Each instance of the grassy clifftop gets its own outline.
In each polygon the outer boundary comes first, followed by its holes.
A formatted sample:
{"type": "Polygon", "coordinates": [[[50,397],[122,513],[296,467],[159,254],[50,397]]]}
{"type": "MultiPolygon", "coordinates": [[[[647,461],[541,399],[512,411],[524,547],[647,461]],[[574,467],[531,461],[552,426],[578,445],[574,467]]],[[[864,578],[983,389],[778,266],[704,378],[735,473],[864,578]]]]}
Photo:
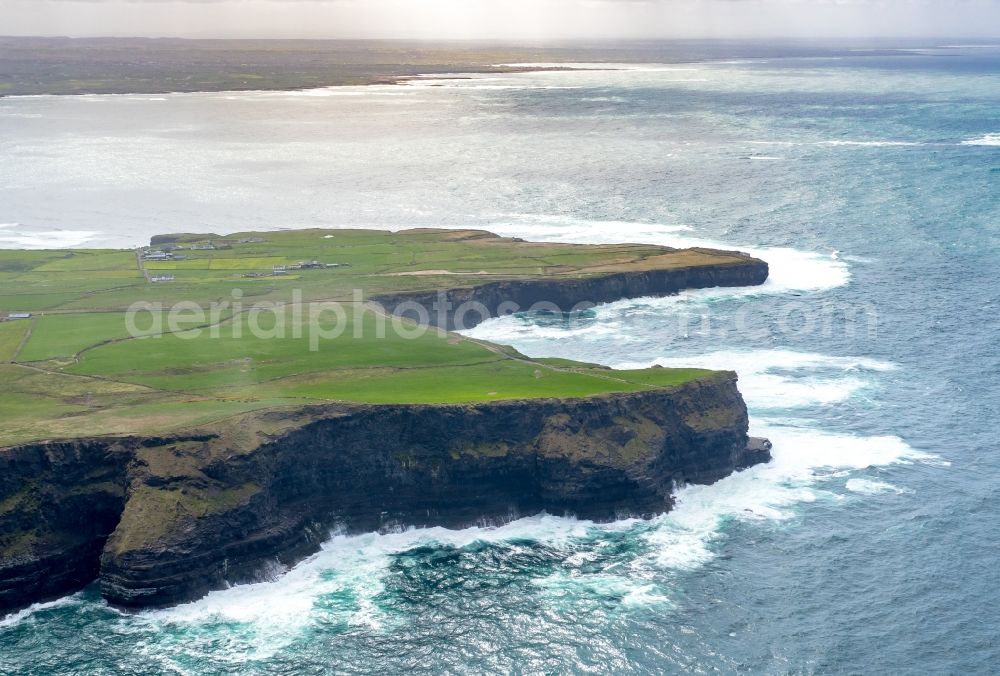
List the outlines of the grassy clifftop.
{"type": "Polygon", "coordinates": [[[583,397],[670,387],[704,375],[705,371],[658,369],[623,373],[562,360],[532,360],[507,349],[437,330],[415,332],[411,321],[389,319],[362,303],[373,295],[471,287],[497,281],[598,279],[612,274],[740,266],[754,260],[729,252],[677,250],[645,245],[594,246],[532,243],[498,237],[482,231],[414,230],[395,233],[360,230],[300,230],[225,236],[185,235],[157,237],[152,250],[174,250],[163,260],[146,260],[135,251],[89,250],[0,251],[0,318],[14,312],[32,313],[31,318],[0,322],[0,446],[41,439],[128,434],[158,434],[229,418],[247,411],[340,401],[367,403],[458,403],[554,397],[583,397]],[[136,302],[146,303],[129,328],[126,311],[136,302]],[[315,311],[290,304],[338,303],[315,311]]]}

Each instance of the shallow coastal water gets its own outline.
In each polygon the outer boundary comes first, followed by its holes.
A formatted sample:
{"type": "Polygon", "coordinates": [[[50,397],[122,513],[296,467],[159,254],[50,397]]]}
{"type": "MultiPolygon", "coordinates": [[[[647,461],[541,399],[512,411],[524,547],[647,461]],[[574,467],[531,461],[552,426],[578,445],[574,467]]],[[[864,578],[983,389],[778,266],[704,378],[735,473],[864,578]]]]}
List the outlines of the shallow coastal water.
{"type": "Polygon", "coordinates": [[[611,70],[426,79],[406,86],[263,93],[0,99],[0,246],[128,246],[168,231],[220,231],[315,226],[475,226],[526,238],[581,242],[634,241],[741,248],[770,261],[772,279],[761,289],[710,290],[609,304],[577,318],[515,317],[482,324],[471,333],[541,356],[562,356],[616,366],[693,365],[735,369],[751,411],[753,431],[775,441],[775,461],[710,486],[684,488],[676,511],[652,521],[600,525],[542,515],[497,528],[334,537],[321,552],[274,582],[230,589],[176,609],[126,616],[103,606],[95,589],[0,620],[0,669],[199,673],[307,671],[543,671],[672,671],[988,673],[1000,655],[994,638],[1000,629],[995,553],[1000,534],[1000,469],[996,437],[1000,240],[1000,49],[967,48],[909,54],[660,66],[622,64],[611,70]]]}

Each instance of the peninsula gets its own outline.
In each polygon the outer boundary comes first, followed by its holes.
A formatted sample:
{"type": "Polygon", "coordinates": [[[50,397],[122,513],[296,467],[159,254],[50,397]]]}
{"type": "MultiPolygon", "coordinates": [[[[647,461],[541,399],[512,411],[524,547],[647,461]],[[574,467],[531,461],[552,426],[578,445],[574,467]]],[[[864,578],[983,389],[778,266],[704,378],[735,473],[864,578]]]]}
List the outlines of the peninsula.
{"type": "Polygon", "coordinates": [[[526,242],[476,230],[309,230],[226,235],[164,235],[142,250],[0,251],[0,546],[0,614],[99,582],[107,601],[124,608],[149,608],[189,601],[229,584],[263,579],[315,552],[334,526],[351,531],[500,522],[541,511],[605,520],[627,515],[647,516],[669,510],[675,485],[710,482],[770,458],[768,442],[747,437],[747,413],[733,373],[688,369],[618,370],[559,359],[532,359],[508,347],[467,338],[453,331],[511,312],[584,312],[595,304],[633,297],[667,295],[691,288],[760,285],[768,278],[767,263],[738,252],[637,245],[575,245],[526,242]]]}
{"type": "Polygon", "coordinates": [[[0,96],[110,94],[151,94],[234,91],[281,91],[339,86],[395,84],[423,76],[453,77],[457,74],[496,74],[576,68],[581,64],[672,63],[724,59],[769,58],[794,54],[805,57],[851,55],[851,50],[824,48],[793,41],[726,44],[616,43],[601,42],[555,45],[495,42],[430,43],[426,41],[376,40],[189,39],[24,37],[0,36],[0,96]]]}

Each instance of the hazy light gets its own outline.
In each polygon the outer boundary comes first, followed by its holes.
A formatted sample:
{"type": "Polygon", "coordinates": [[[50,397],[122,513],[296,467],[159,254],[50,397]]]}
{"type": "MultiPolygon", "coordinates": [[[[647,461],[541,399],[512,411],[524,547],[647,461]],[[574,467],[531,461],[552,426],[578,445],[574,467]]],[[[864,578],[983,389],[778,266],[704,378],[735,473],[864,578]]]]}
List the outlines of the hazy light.
{"type": "Polygon", "coordinates": [[[0,0],[0,35],[126,35],[222,37],[459,38],[688,37],[817,36],[988,36],[1000,33],[1000,0],[186,0],[0,0]]]}

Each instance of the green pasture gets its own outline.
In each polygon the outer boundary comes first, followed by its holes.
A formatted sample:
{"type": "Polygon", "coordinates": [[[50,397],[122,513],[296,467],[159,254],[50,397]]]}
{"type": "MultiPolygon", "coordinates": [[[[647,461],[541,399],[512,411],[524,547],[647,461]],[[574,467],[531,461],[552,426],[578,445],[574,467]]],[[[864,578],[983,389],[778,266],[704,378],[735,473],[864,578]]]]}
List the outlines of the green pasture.
{"type": "Polygon", "coordinates": [[[212,236],[173,236],[168,243],[182,259],[159,262],[141,261],[134,251],[94,250],[0,251],[0,318],[11,312],[33,312],[32,319],[0,323],[0,439],[0,446],[34,439],[169,431],[204,424],[257,409],[326,402],[443,404],[554,397],[584,397],[676,386],[710,373],[692,368],[615,371],[567,360],[531,360],[507,349],[432,330],[413,337],[414,326],[393,321],[353,303],[356,297],[396,291],[426,291],[507,279],[590,276],[617,269],[646,269],[711,262],[727,263],[727,256],[700,252],[676,252],[649,245],[586,246],[519,242],[476,231],[422,230],[396,233],[360,230],[303,230],[212,236]],[[275,312],[248,312],[256,302],[288,303],[296,292],[305,301],[343,300],[343,317],[331,311],[297,317],[286,306],[275,312]],[[275,266],[315,260],[340,267],[294,270],[283,276],[269,275],[275,266]],[[200,309],[170,326],[168,310],[181,301],[200,309]],[[145,303],[134,328],[149,335],[138,337],[129,332],[125,311],[145,303]],[[174,274],[173,282],[149,283],[146,275],[174,274]],[[191,244],[213,241],[216,250],[191,249],[191,244]],[[239,243],[253,236],[265,241],[239,243]],[[219,307],[214,322],[208,310],[219,307]],[[267,276],[246,278],[248,272],[267,276]]]}

